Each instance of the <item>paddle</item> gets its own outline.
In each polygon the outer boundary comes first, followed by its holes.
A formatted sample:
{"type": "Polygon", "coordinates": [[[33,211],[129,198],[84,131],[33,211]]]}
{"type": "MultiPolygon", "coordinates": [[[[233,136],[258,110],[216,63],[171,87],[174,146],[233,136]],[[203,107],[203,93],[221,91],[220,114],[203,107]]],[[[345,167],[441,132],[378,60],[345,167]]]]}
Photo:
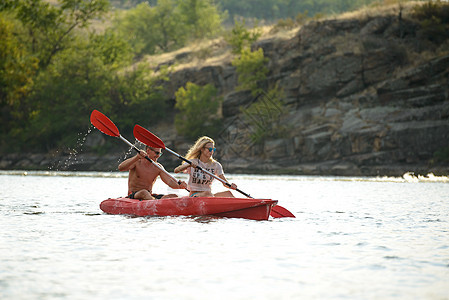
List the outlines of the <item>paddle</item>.
{"type": "MultiPolygon", "coordinates": [[[[143,127],[139,125],[135,125],[133,132],[136,139],[145,144],[152,147],[164,149],[170,153],[176,156],[180,159],[192,165],[192,162],[166,147],[162,140],[158,137],[143,127]]],[[[277,205],[272,208],[271,216],[275,218],[290,217],[296,218],[293,214],[282,206],[277,205]]],[[[197,166],[198,169],[206,173],[225,184],[227,187],[231,187],[231,184],[230,184],[221,178],[208,171],[204,169],[199,166],[197,166]]],[[[248,194],[244,192],[239,189],[235,189],[239,192],[249,198],[253,198],[248,194]]]]}
{"type": "MultiPolygon", "coordinates": [[[[115,124],[106,116],[97,110],[93,110],[90,119],[92,124],[99,130],[105,134],[115,137],[119,138],[126,143],[136,151],[140,154],[140,150],[137,147],[121,136],[119,131],[115,124]]],[[[177,180],[170,174],[147,156],[145,158],[167,175],[179,185],[182,182],[177,180]]]]}

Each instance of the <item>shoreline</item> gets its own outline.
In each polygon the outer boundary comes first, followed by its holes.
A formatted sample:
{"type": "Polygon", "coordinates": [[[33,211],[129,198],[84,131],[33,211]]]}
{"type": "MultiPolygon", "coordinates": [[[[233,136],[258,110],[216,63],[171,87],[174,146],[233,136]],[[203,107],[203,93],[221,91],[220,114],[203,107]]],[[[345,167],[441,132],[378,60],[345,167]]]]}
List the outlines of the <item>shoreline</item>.
{"type": "MultiPolygon", "coordinates": [[[[360,176],[377,177],[388,176],[401,177],[405,174],[413,174],[416,176],[426,176],[430,174],[437,176],[449,176],[449,164],[441,164],[429,165],[425,163],[413,164],[365,165],[357,165],[353,163],[339,160],[303,163],[291,162],[287,164],[285,162],[273,160],[261,162],[257,160],[251,161],[228,161],[219,159],[223,166],[226,173],[239,174],[278,175],[331,176],[342,176],[346,177],[355,176],[360,176]]],[[[2,155],[0,158],[0,170],[9,171],[20,170],[35,171],[43,171],[118,172],[117,167],[120,162],[125,158],[123,152],[105,155],[84,154],[70,155],[32,154],[25,155],[11,154],[2,155]]],[[[167,158],[159,160],[168,171],[177,166],[179,161],[167,158]]]]}

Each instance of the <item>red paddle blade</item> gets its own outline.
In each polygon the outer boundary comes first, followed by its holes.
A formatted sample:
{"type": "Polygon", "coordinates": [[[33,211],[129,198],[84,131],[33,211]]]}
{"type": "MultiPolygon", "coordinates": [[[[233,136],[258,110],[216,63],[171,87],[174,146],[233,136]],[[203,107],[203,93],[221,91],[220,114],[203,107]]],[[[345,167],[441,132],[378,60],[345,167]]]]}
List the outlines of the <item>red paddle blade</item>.
{"type": "Polygon", "coordinates": [[[271,213],[270,215],[274,218],[278,218],[289,217],[296,218],[292,213],[283,207],[278,205],[277,205],[272,208],[271,213]]]}
{"type": "Polygon", "coordinates": [[[165,149],[165,145],[161,139],[146,129],[139,125],[135,125],[133,132],[136,139],[148,146],[156,148],[160,148],[165,149]]]}
{"type": "Polygon", "coordinates": [[[272,209],[270,213],[270,216],[274,218],[280,218],[284,217],[282,215],[275,212],[273,208],[272,209]]]}
{"type": "Polygon", "coordinates": [[[100,112],[96,110],[93,110],[91,114],[90,120],[93,125],[99,130],[105,134],[116,137],[119,137],[120,135],[119,131],[115,124],[106,116],[100,112]]]}

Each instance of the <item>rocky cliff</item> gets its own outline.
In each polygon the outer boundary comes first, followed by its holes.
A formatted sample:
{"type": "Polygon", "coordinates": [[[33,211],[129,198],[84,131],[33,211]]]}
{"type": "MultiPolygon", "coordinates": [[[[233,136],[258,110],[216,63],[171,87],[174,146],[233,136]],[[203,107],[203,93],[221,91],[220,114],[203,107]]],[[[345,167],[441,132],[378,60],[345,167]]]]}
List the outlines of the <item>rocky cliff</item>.
{"type": "MultiPolygon", "coordinates": [[[[279,172],[297,174],[377,175],[401,175],[406,172],[449,174],[448,156],[437,159],[436,153],[447,153],[449,149],[449,57],[447,36],[437,42],[424,34],[420,23],[407,15],[406,10],[392,9],[388,13],[354,18],[344,18],[312,22],[299,29],[292,37],[286,38],[273,37],[259,40],[253,47],[262,48],[269,61],[270,74],[266,84],[277,83],[284,91],[284,103],[289,112],[281,117],[281,123],[290,129],[285,137],[267,139],[261,144],[253,144],[247,139],[243,140],[248,129],[241,116],[239,108],[256,100],[248,91],[235,92],[237,77],[230,61],[199,67],[184,68],[174,73],[171,82],[172,92],[189,80],[198,84],[214,84],[224,95],[223,114],[227,121],[227,129],[219,136],[220,158],[228,170],[244,172],[279,172]]],[[[184,150],[183,145],[176,142],[176,138],[171,138],[174,146],[184,150]]]]}
{"type": "MultiPolygon", "coordinates": [[[[221,43],[214,44],[221,57],[196,64],[181,64],[194,54],[188,51],[178,51],[172,58],[161,61],[160,65],[178,63],[166,87],[168,97],[174,101],[174,92],[189,81],[200,85],[213,84],[224,97],[222,112],[226,126],[222,133],[215,138],[219,149],[218,158],[223,164],[227,172],[258,173],[357,175],[401,175],[408,171],[423,174],[432,173],[442,175],[449,175],[449,57],[449,40],[447,35],[442,39],[434,39],[426,34],[419,22],[412,17],[410,11],[397,7],[378,13],[363,13],[355,17],[344,17],[311,22],[293,31],[288,35],[276,34],[260,39],[252,48],[262,48],[269,61],[269,76],[262,86],[277,85],[283,90],[283,101],[286,111],[280,118],[279,123],[286,130],[281,136],[274,135],[255,144],[247,137],[251,127],[241,114],[239,109],[259,100],[246,91],[236,91],[237,79],[235,68],[231,64],[232,56],[226,53],[226,46],[221,43]]],[[[170,122],[151,129],[172,149],[183,155],[192,141],[187,141],[176,135],[173,124],[170,122]]],[[[72,169],[115,169],[118,161],[109,157],[109,161],[102,161],[100,157],[91,157],[70,164],[72,169]]],[[[178,162],[167,154],[160,159],[169,169],[178,162]]]]}

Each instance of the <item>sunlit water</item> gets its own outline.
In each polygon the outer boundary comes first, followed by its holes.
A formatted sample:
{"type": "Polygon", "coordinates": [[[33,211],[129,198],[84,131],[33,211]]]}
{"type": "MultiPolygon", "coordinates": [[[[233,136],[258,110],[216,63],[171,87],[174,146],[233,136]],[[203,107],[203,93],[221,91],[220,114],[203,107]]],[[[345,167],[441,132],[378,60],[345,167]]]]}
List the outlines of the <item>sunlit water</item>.
{"type": "MultiPolygon", "coordinates": [[[[105,198],[125,195],[127,182],[126,173],[4,172],[0,174],[0,299],[329,299],[449,299],[449,177],[416,177],[409,175],[399,178],[361,178],[227,175],[240,189],[256,197],[273,198],[296,215],[296,219],[289,218],[260,221],[190,217],[135,217],[103,214],[98,205],[105,198]]],[[[155,191],[165,193],[171,191],[158,181],[155,191]]],[[[217,191],[225,189],[218,184],[213,189],[217,191]]]]}

